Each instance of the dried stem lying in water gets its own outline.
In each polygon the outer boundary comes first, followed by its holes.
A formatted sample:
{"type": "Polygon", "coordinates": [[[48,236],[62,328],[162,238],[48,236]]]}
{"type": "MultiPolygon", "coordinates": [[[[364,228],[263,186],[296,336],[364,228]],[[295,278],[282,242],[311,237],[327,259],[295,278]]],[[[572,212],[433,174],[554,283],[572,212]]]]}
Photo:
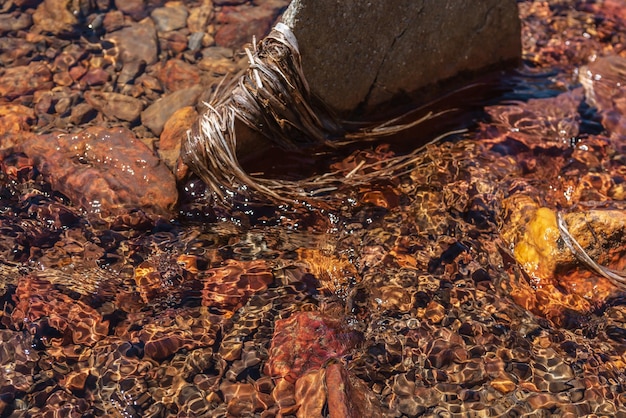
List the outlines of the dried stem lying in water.
{"type": "Polygon", "coordinates": [[[358,185],[376,179],[400,174],[414,161],[417,150],[410,154],[376,163],[376,170],[368,171],[369,165],[364,165],[347,176],[337,171],[300,181],[270,180],[251,176],[242,169],[237,159],[237,139],[235,133],[236,119],[263,135],[284,149],[296,149],[306,144],[325,145],[335,147],[359,141],[370,141],[411,128],[444,112],[436,114],[430,113],[410,123],[400,123],[402,117],[379,124],[357,125],[341,122],[321,103],[312,96],[302,70],[297,41],[289,28],[279,23],[266,38],[254,47],[254,51],[246,50],[250,61],[249,68],[237,79],[219,88],[196,125],[188,132],[188,136],[182,147],[182,159],[219,196],[223,198],[226,192],[248,188],[278,200],[305,199],[335,190],[342,184],[358,185]]]}
{"type": "Polygon", "coordinates": [[[560,211],[557,215],[557,222],[560,234],[561,237],[568,248],[581,263],[591,270],[606,278],[619,288],[623,288],[626,287],[626,275],[622,272],[617,271],[601,265],[591,258],[591,257],[571,234],[570,235],[569,229],[560,211]]]}

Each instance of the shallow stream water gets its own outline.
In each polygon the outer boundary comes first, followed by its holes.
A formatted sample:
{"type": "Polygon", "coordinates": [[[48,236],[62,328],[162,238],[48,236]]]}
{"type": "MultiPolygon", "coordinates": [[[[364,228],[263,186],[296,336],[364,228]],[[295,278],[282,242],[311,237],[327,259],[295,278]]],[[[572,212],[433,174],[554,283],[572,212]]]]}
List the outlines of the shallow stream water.
{"type": "Polygon", "coordinates": [[[523,23],[524,63],[517,69],[489,77],[436,105],[454,108],[450,113],[389,141],[341,150],[286,154],[280,167],[259,160],[248,162],[247,169],[274,177],[298,178],[336,168],[350,174],[361,161],[376,162],[401,154],[448,131],[466,129],[427,146],[404,171],[364,186],[345,185],[319,204],[273,204],[236,192],[225,202],[215,202],[198,179],[181,181],[176,217],[153,220],[133,212],[117,222],[98,223],[59,192],[19,152],[3,154],[0,185],[0,416],[140,416],[326,416],[348,412],[352,416],[626,416],[626,308],[624,286],[601,275],[575,258],[559,232],[557,220],[564,219],[570,231],[597,263],[617,271],[625,270],[626,122],[626,2],[608,1],[519,2],[523,23]]]}

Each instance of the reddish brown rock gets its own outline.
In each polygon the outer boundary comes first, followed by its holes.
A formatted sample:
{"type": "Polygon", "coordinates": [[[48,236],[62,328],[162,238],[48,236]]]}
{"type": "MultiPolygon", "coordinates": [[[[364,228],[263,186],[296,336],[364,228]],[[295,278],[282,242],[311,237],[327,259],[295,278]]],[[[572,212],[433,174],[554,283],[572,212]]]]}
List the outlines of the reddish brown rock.
{"type": "Polygon", "coordinates": [[[153,8],[158,7],[164,4],[166,0],[115,0],[114,2],[117,9],[130,16],[135,20],[138,21],[148,16],[148,15],[153,8]]]}
{"type": "Polygon", "coordinates": [[[326,395],[324,377],[325,379],[325,369],[321,369],[308,372],[298,379],[295,385],[295,399],[299,407],[297,413],[297,417],[312,417],[323,416],[323,409],[327,399],[326,395]]]}
{"type": "Polygon", "coordinates": [[[81,65],[77,65],[69,69],[69,74],[75,82],[81,79],[86,73],[88,69],[81,65]]]}
{"type": "Polygon", "coordinates": [[[78,21],[75,15],[71,12],[72,0],[44,0],[37,8],[33,16],[33,23],[43,31],[58,35],[72,32],[78,21]]]}
{"type": "Polygon", "coordinates": [[[157,44],[156,30],[153,23],[149,19],[137,24],[130,25],[112,33],[106,35],[105,39],[114,43],[117,47],[117,57],[122,61],[124,65],[137,65],[142,62],[149,65],[156,62],[158,49],[157,44]]]}
{"type": "Polygon", "coordinates": [[[47,65],[39,62],[33,62],[25,66],[18,66],[7,68],[0,77],[0,97],[12,100],[20,96],[28,95],[38,90],[52,89],[52,75],[47,65]]]}
{"type": "Polygon", "coordinates": [[[325,383],[328,393],[328,404],[329,416],[332,418],[359,418],[388,416],[387,415],[375,395],[364,382],[349,374],[341,364],[334,363],[327,366],[326,370],[325,383]]]}
{"type": "Polygon", "coordinates": [[[16,304],[15,308],[11,315],[16,323],[23,327],[31,327],[30,332],[36,335],[41,332],[44,344],[61,346],[73,343],[77,344],[92,345],[106,336],[108,332],[108,324],[96,310],[79,300],[75,300],[55,289],[53,284],[46,280],[30,276],[20,278],[15,294],[16,304]],[[50,327],[59,332],[57,336],[46,337],[46,327],[50,327]]]}
{"type": "Polygon", "coordinates": [[[189,9],[189,15],[187,19],[187,26],[190,32],[194,33],[197,32],[205,32],[208,24],[213,16],[213,6],[211,0],[205,0],[202,5],[198,7],[194,7],[189,9]]]}
{"type": "Polygon", "coordinates": [[[165,87],[167,92],[171,92],[192,87],[199,84],[200,80],[200,71],[194,66],[178,59],[173,59],[166,62],[159,72],[158,75],[159,79],[165,87]]]}
{"type": "Polygon", "coordinates": [[[170,213],[177,199],[177,191],[173,175],[147,147],[128,130],[123,128],[115,128],[91,127],[77,134],[53,134],[37,137],[23,145],[24,152],[35,160],[38,168],[55,189],[67,196],[73,204],[81,208],[94,220],[101,218],[108,222],[110,217],[121,215],[133,210],[139,209],[149,214],[166,215],[170,213]]]}
{"type": "Polygon", "coordinates": [[[131,122],[138,119],[143,109],[143,103],[139,100],[130,96],[117,93],[110,93],[94,91],[86,91],[85,98],[88,104],[108,117],[131,122]]]}
{"type": "Polygon", "coordinates": [[[162,39],[165,41],[165,48],[169,51],[174,55],[180,54],[187,49],[188,42],[187,37],[182,32],[177,31],[175,32],[171,32],[163,35],[162,39]]]}
{"type": "Polygon", "coordinates": [[[186,106],[176,111],[166,123],[160,136],[158,153],[160,157],[173,172],[176,172],[177,165],[180,154],[181,141],[186,137],[186,133],[196,119],[198,115],[194,107],[186,106]]]}
{"type": "Polygon", "coordinates": [[[12,13],[0,14],[0,34],[5,33],[11,31],[16,31],[25,29],[29,27],[32,23],[32,19],[30,15],[26,13],[14,12],[12,13]]]}
{"type": "Polygon", "coordinates": [[[30,125],[36,120],[34,111],[30,108],[19,104],[0,104],[0,136],[9,133],[15,133],[30,130],[30,125]]]}
{"type": "Polygon", "coordinates": [[[124,15],[121,11],[117,10],[112,10],[104,15],[102,24],[104,29],[108,34],[122,28],[124,25],[124,15]]]}
{"type": "Polygon", "coordinates": [[[262,39],[269,31],[272,25],[277,18],[279,14],[280,9],[269,7],[237,7],[225,6],[222,10],[216,17],[217,22],[222,24],[218,28],[215,35],[215,41],[217,45],[227,47],[238,48],[247,43],[252,42],[253,35],[258,40],[262,39]]]}
{"type": "Polygon", "coordinates": [[[103,85],[109,80],[110,76],[108,72],[101,68],[93,68],[88,70],[84,75],[80,77],[81,84],[89,86],[94,86],[103,85]]]}
{"type": "Polygon", "coordinates": [[[328,360],[334,358],[339,358],[345,354],[353,347],[357,340],[356,334],[344,328],[344,326],[339,320],[328,317],[319,312],[305,312],[294,313],[290,318],[276,321],[275,329],[269,353],[269,359],[266,365],[266,373],[275,377],[283,377],[289,381],[294,382],[308,371],[318,369],[328,360]]]}
{"type": "Polygon", "coordinates": [[[36,122],[37,118],[33,109],[17,104],[0,104],[0,151],[14,146],[22,141],[26,140],[30,135],[30,126],[36,122]]]}
{"type": "Polygon", "coordinates": [[[189,13],[186,7],[181,4],[172,2],[165,5],[167,6],[154,9],[151,13],[151,17],[155,24],[158,31],[161,32],[167,32],[180,29],[186,26],[187,17],[189,13]]]}
{"type": "Polygon", "coordinates": [[[201,86],[194,86],[190,88],[176,91],[159,99],[143,111],[141,115],[141,120],[142,124],[149,128],[155,135],[160,135],[166,122],[173,114],[177,110],[183,107],[195,105],[195,104],[203,90],[201,86]]]}
{"type": "Polygon", "coordinates": [[[253,261],[249,262],[233,260],[228,260],[224,266],[207,270],[201,273],[198,277],[204,285],[202,292],[203,298],[202,305],[232,311],[239,309],[253,294],[266,290],[268,285],[272,283],[273,277],[271,270],[267,264],[263,261],[253,261]]]}

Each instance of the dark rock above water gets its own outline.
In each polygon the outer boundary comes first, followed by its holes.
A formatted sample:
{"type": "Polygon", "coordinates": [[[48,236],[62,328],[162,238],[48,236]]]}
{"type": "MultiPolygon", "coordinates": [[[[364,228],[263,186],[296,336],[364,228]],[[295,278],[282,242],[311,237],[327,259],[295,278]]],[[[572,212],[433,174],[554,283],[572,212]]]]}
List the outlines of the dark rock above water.
{"type": "Polygon", "coordinates": [[[521,51],[520,26],[516,1],[489,0],[478,2],[459,0],[398,0],[371,2],[352,0],[294,0],[283,16],[284,23],[291,27],[299,43],[304,73],[313,92],[335,110],[349,114],[359,107],[368,110],[401,94],[419,91],[430,85],[466,72],[473,72],[508,61],[519,59],[521,51]]]}

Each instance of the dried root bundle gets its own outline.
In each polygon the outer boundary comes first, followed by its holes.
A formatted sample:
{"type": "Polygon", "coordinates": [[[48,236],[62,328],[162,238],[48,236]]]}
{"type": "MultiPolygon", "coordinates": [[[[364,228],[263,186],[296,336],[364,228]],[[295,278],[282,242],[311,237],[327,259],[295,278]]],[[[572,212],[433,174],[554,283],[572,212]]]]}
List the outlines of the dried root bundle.
{"type": "Polygon", "coordinates": [[[237,158],[237,142],[235,127],[237,120],[263,135],[284,149],[295,149],[304,145],[324,145],[335,147],[358,141],[370,141],[408,129],[428,119],[439,115],[430,113],[412,122],[401,124],[399,118],[375,125],[345,123],[339,120],[321,103],[312,96],[302,71],[297,41],[289,28],[279,23],[265,39],[255,46],[253,51],[246,50],[250,63],[249,68],[241,75],[230,83],[219,88],[196,125],[190,130],[182,148],[183,161],[219,196],[224,197],[228,192],[253,190],[278,200],[306,200],[334,190],[341,184],[349,183],[355,185],[370,182],[375,179],[399,174],[412,163],[418,150],[411,154],[386,160],[383,168],[372,171],[366,166],[359,167],[359,172],[353,172],[347,175],[337,172],[331,172],[301,181],[270,180],[251,176],[242,169],[237,158]]]}

